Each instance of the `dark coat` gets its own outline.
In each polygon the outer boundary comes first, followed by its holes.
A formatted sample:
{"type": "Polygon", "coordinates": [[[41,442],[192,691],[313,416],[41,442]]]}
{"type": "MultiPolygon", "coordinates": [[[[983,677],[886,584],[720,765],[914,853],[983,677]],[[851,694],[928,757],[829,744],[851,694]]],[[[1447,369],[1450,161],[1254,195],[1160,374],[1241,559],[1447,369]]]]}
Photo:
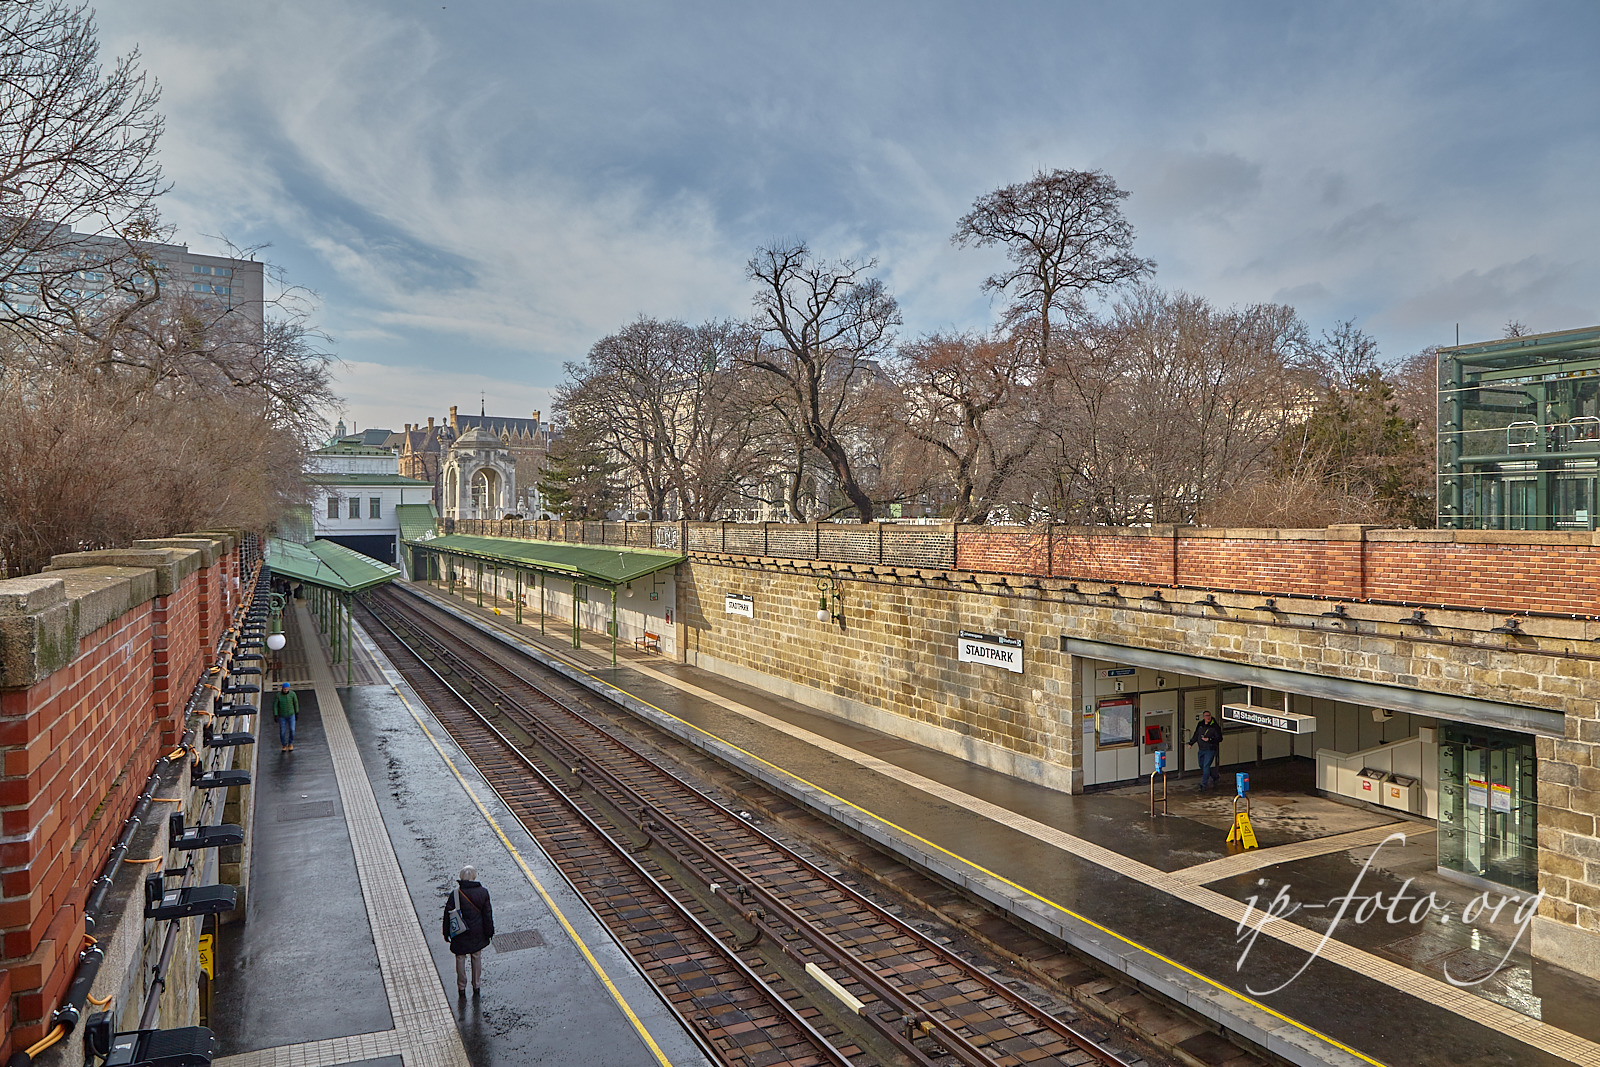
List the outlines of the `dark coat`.
{"type": "Polygon", "coordinates": [[[481,951],[489,945],[495,931],[489,891],[477,881],[467,880],[459,882],[459,889],[446,898],[442,923],[442,935],[448,938],[448,914],[454,905],[457,892],[463,899],[460,905],[461,914],[466,924],[466,930],[450,940],[451,952],[456,955],[467,955],[481,951]]]}
{"type": "Polygon", "coordinates": [[[1197,744],[1202,749],[1219,750],[1223,735],[1221,727],[1214,719],[1209,723],[1202,720],[1197,723],[1189,744],[1197,744]]]}

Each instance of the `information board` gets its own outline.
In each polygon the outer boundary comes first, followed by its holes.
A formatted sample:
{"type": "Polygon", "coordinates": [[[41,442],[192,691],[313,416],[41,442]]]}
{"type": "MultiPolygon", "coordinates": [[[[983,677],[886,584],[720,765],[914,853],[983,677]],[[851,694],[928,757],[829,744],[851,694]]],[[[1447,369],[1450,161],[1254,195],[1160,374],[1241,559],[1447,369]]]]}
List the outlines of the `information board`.
{"type": "Polygon", "coordinates": [[[1132,697],[1102,700],[1098,707],[1098,740],[1101,747],[1130,744],[1135,740],[1136,703],[1132,697]]]}
{"type": "Polygon", "coordinates": [[[1271,708],[1246,704],[1222,704],[1222,722],[1243,726],[1253,726],[1296,734],[1314,733],[1316,729],[1316,720],[1314,716],[1286,712],[1271,708]]]}
{"type": "Polygon", "coordinates": [[[725,599],[725,613],[739,615],[753,619],[753,597],[741,594],[726,594],[725,599]]]}

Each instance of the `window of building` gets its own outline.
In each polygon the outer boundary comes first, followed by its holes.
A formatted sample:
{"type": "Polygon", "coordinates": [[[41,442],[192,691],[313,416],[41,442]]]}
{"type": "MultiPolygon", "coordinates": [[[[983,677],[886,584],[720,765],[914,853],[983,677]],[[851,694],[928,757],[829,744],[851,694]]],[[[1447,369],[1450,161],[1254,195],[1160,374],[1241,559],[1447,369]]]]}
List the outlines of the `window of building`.
{"type": "Polygon", "coordinates": [[[339,501],[337,496],[330,495],[327,500],[327,517],[330,519],[339,519],[339,501]]]}
{"type": "Polygon", "coordinates": [[[360,519],[360,497],[352,496],[349,500],[349,519],[360,519]]]}
{"type": "Polygon", "coordinates": [[[194,274],[204,274],[208,275],[212,273],[212,268],[208,266],[198,265],[194,265],[192,269],[194,274]]]}
{"type": "Polygon", "coordinates": [[[381,516],[381,497],[369,497],[369,519],[379,519],[381,516]]]}
{"type": "Polygon", "coordinates": [[[222,277],[231,277],[233,272],[231,268],[215,267],[212,272],[214,275],[222,277]]]}
{"type": "Polygon", "coordinates": [[[202,293],[209,292],[211,287],[207,284],[203,283],[194,283],[192,287],[192,291],[202,293]]]}

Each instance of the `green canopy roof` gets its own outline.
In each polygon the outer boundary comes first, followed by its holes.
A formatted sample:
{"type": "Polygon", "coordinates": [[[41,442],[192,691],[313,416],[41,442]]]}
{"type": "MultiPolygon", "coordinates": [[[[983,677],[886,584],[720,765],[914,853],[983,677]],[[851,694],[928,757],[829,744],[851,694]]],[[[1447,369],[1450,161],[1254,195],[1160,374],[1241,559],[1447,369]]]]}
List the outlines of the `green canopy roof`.
{"type": "Polygon", "coordinates": [[[398,504],[394,509],[399,524],[401,540],[409,541],[433,535],[436,529],[438,517],[432,502],[413,504],[398,504]]]}
{"type": "Polygon", "coordinates": [[[400,575],[398,569],[331,541],[316,540],[304,545],[272,537],[267,544],[267,565],[278,575],[343,592],[355,592],[384,583],[400,575]]]}
{"type": "Polygon", "coordinates": [[[433,488],[433,482],[405,477],[398,474],[384,474],[322,473],[313,472],[306,475],[308,481],[314,484],[326,486],[388,486],[433,488]]]}
{"type": "Polygon", "coordinates": [[[419,547],[557,575],[567,578],[607,585],[617,585],[641,578],[684,561],[687,557],[683,554],[649,549],[624,548],[517,539],[460,535],[449,535],[406,541],[419,547]]]}

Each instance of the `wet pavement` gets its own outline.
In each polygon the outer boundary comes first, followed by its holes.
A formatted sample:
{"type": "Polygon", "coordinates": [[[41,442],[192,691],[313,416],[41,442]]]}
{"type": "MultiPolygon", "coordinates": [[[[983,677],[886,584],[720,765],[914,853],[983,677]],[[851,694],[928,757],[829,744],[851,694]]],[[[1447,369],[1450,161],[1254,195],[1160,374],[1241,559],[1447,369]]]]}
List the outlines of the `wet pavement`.
{"type": "Polygon", "coordinates": [[[315,691],[301,690],[294,752],[280,752],[275,722],[267,716],[256,730],[261,746],[253,783],[255,807],[249,845],[254,851],[246,922],[222,927],[210,1021],[222,1055],[385,1030],[392,1024],[315,691]]]}
{"type": "Polygon", "coordinates": [[[359,750],[441,980],[451,998],[469,1058],[476,1067],[539,1063],[580,1065],[649,1064],[656,1060],[518,863],[520,856],[658,1042],[676,1065],[704,1062],[657,996],[571,888],[408,689],[405,702],[391,686],[362,686],[340,690],[359,750]],[[455,962],[441,929],[443,904],[462,865],[477,866],[479,881],[490,890],[497,934],[491,947],[483,953],[482,996],[456,996],[455,962]],[[414,709],[462,776],[458,778],[412,713],[414,709]],[[494,824],[476,806],[482,802],[494,824]]]}
{"type": "MultiPolygon", "coordinates": [[[[1144,949],[1389,1064],[1558,1064],[1572,1061],[1549,1050],[1565,1044],[1563,1034],[1544,1031],[1544,1049],[1518,1039],[1514,1019],[1539,1019],[1570,1034],[1600,1042],[1600,984],[1529,958],[1509,905],[1498,922],[1462,923],[1462,909],[1480,893],[1437,875],[1431,825],[1310,795],[1308,764],[1250,769],[1256,784],[1288,786],[1255,794],[1251,806],[1263,847],[1286,845],[1283,863],[1260,853],[1260,869],[1197,882],[1190,892],[1152,887],[1134,872],[1093,860],[1040,839],[1057,830],[1156,872],[1176,873],[1229,856],[1230,796],[1198,794],[1173,779],[1167,817],[1151,819],[1147,794],[1136,788],[1066,796],[837,719],[702,670],[652,658],[636,664],[584,672],[746,754],[722,754],[760,770],[750,756],[782,769],[819,805],[912,835],[911,850],[953,854],[1032,899],[1064,908],[1131,939],[1144,949]],[[1383,894],[1358,922],[1359,899],[1352,901],[1324,956],[1245,929],[1218,913],[1217,899],[1271,901],[1281,888],[1304,907],[1289,920],[1320,936],[1331,928],[1341,895],[1383,894]],[[1359,830],[1378,840],[1391,829],[1407,833],[1407,843],[1385,845],[1354,887],[1377,841],[1320,855],[1288,856],[1296,844],[1359,830]],[[1399,976],[1378,981],[1344,948],[1357,949],[1439,983],[1424,997],[1399,976]],[[1403,887],[1408,895],[1391,923],[1383,909],[1403,887]],[[907,785],[912,775],[968,797],[907,785]],[[1430,891],[1436,897],[1410,921],[1411,906],[1430,891]],[[844,746],[865,758],[834,750],[818,739],[844,746]],[[698,696],[671,683],[686,683],[708,695],[698,696]]],[[[1600,1062],[1592,1047],[1574,1058],[1600,1062]]],[[[502,633],[519,629],[494,619],[502,633]]],[[[892,845],[896,833],[874,834],[892,845]]]]}
{"type": "MultiPolygon", "coordinates": [[[[248,829],[253,868],[245,922],[224,928],[209,1022],[219,1038],[220,1064],[254,1067],[275,1063],[355,1064],[370,1067],[447,1064],[674,1065],[702,1067],[707,1061],[673,1014],[418,700],[375,655],[367,656],[372,673],[392,683],[335,689],[324,661],[310,665],[315,688],[302,688],[295,752],[279,752],[274,726],[257,761],[254,824],[248,829]],[[485,953],[481,996],[457,997],[453,956],[440,928],[445,898],[461,866],[471,863],[492,892],[497,932],[485,953]],[[462,1039],[439,1040],[446,1017],[462,1039]],[[325,725],[323,703],[332,704],[337,728],[325,725]]],[[[310,625],[303,611],[291,624],[310,625]]]]}

